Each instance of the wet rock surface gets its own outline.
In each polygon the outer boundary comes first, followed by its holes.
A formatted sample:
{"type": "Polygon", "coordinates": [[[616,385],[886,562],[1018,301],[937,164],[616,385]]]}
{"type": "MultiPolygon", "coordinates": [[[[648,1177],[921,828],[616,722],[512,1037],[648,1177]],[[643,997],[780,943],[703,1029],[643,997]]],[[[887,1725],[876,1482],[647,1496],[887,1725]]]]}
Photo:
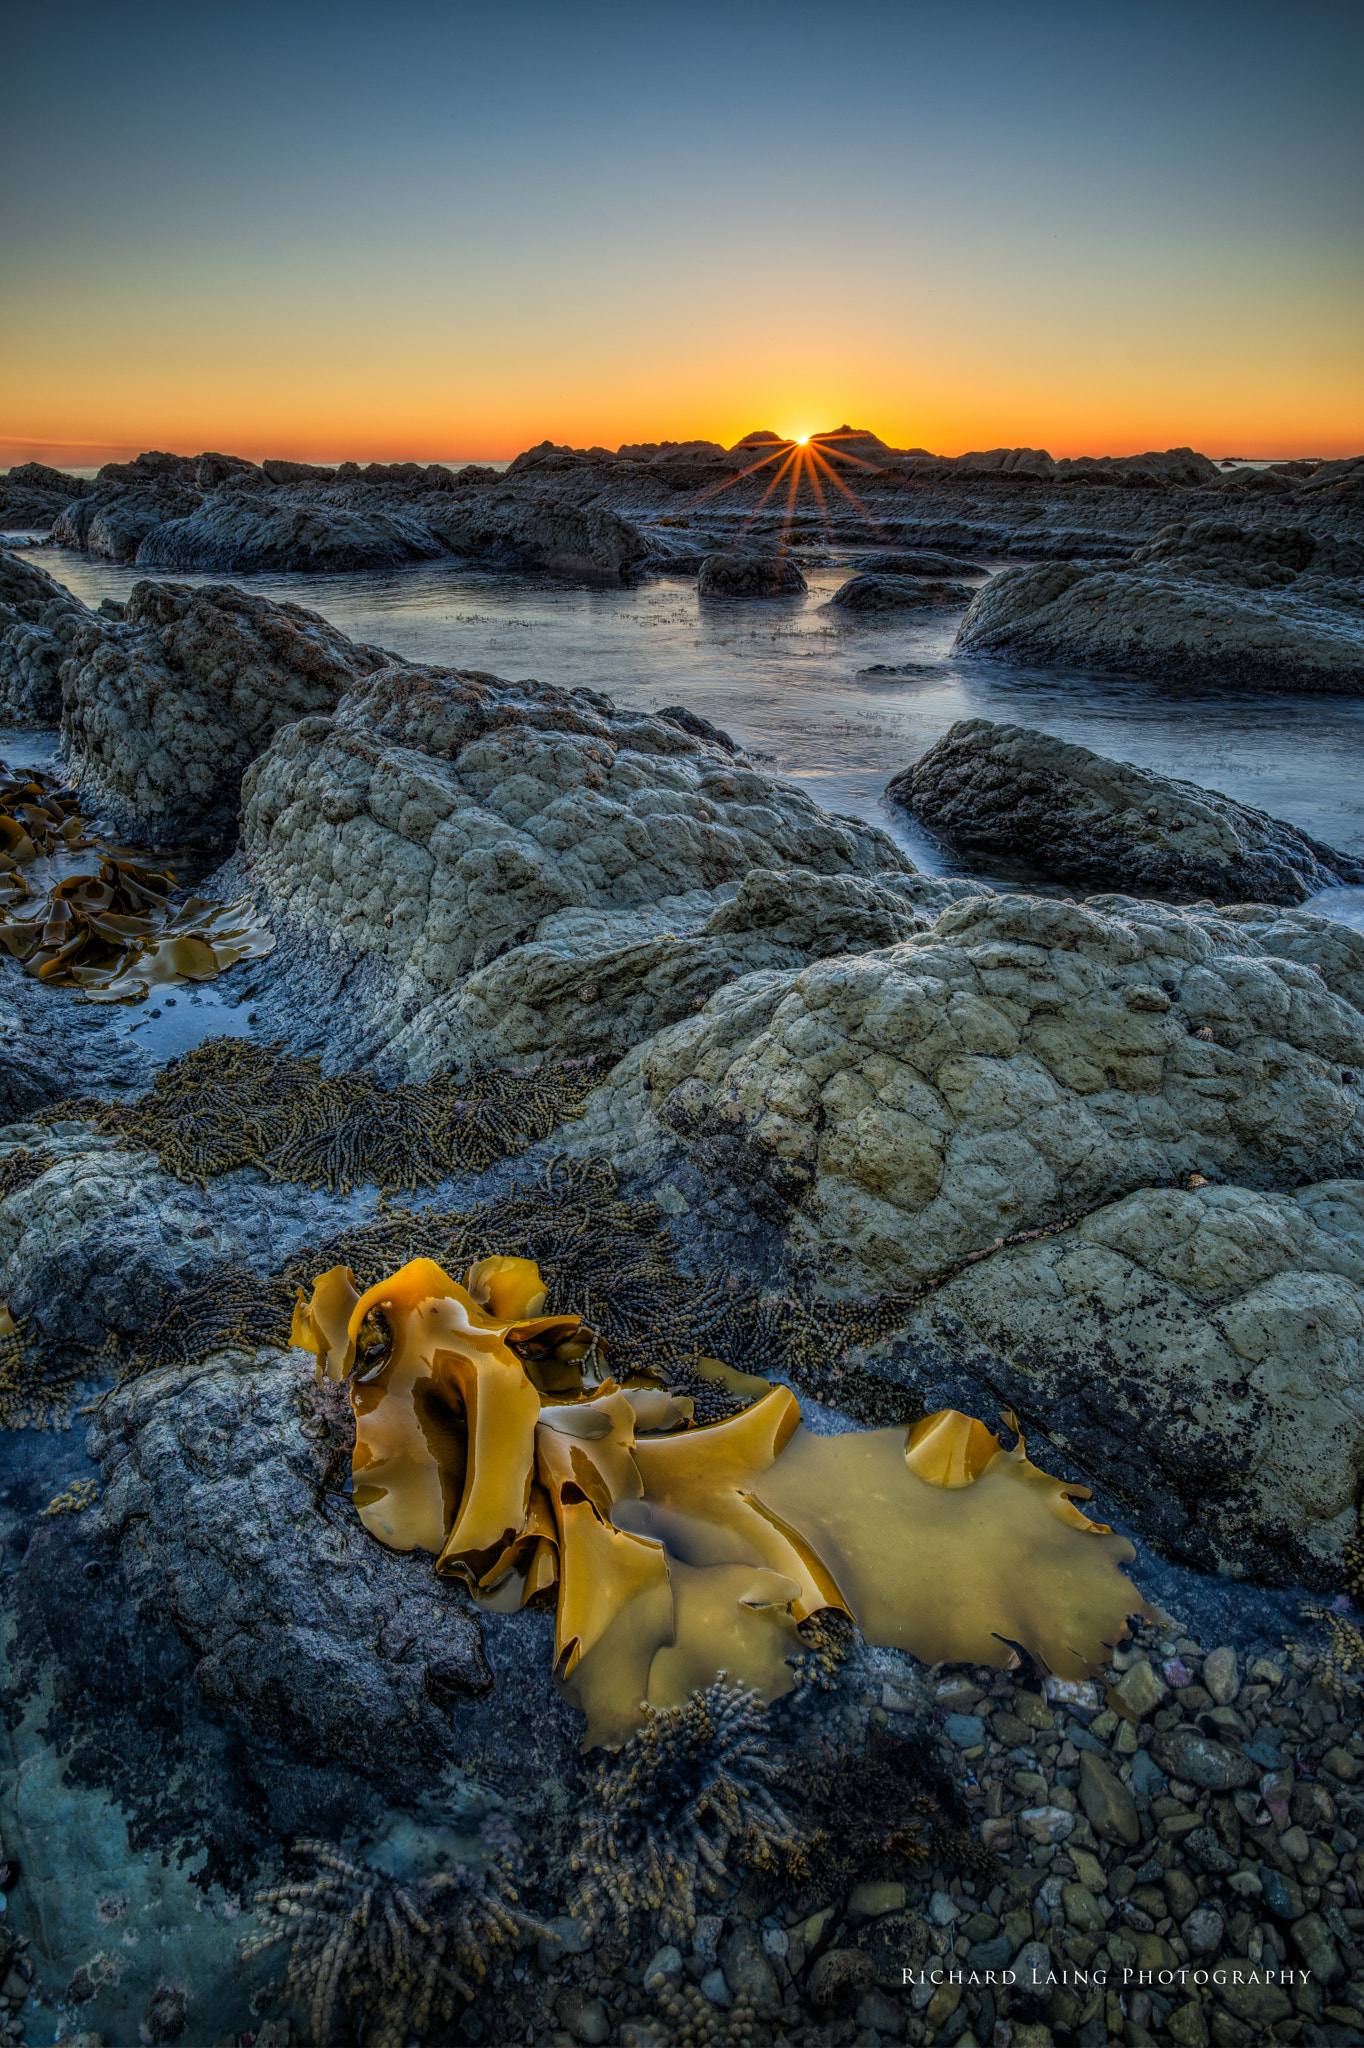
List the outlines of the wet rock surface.
{"type": "Polygon", "coordinates": [[[88,608],[42,569],[10,552],[0,552],[0,720],[22,727],[54,726],[61,717],[60,669],[80,628],[93,618],[88,608]]]}
{"type": "Polygon", "coordinates": [[[886,793],[970,857],[985,863],[1018,863],[1054,879],[1102,889],[1233,903],[1300,903],[1319,890],[1364,880],[1364,863],[1304,836],[1290,825],[1210,791],[1099,755],[1041,732],[979,719],[955,724],[916,764],[891,780],[886,793]]]}
{"type": "Polygon", "coordinates": [[[381,650],[355,645],[314,613],[222,586],[200,588],[143,581],[135,585],[120,620],[94,620],[76,633],[63,669],[63,736],[67,757],[86,796],[135,842],[221,844],[235,824],[243,772],[279,729],[310,712],[329,711],[352,681],[389,660],[381,650]]]}
{"type": "Polygon", "coordinates": [[[699,563],[698,588],[702,597],[723,598],[772,598],[804,592],[808,586],[797,564],[783,554],[736,550],[707,556],[699,563]]]}
{"type": "Polygon", "coordinates": [[[881,572],[860,574],[841,585],[829,602],[838,608],[861,613],[872,613],[922,608],[963,609],[971,603],[975,592],[963,584],[881,572]]]}

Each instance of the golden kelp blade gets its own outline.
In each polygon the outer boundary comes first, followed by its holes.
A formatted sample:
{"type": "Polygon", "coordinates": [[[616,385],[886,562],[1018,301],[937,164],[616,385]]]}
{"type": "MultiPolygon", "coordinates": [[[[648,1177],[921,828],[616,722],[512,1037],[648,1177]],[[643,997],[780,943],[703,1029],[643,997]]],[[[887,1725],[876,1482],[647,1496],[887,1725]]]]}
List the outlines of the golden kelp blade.
{"type": "Polygon", "coordinates": [[[1059,1677],[1090,1677],[1127,1631],[1130,1612],[1157,1618],[1119,1568],[1135,1556],[1134,1546],[1087,1521],[1074,1507],[1066,1487],[1031,1464],[1022,1451],[997,1451],[969,1483],[935,1484],[911,1470],[903,1428],[816,1437],[802,1428],[754,1489],[764,1506],[799,1526],[829,1570],[859,1627],[872,1643],[906,1649],[925,1663],[966,1661],[1008,1667],[1015,1660],[1009,1645],[1019,1643],[1059,1677]]]}
{"type": "Polygon", "coordinates": [[[306,1303],[300,1291],[295,1307],[290,1336],[290,1344],[313,1353],[317,1360],[317,1377],[339,1381],[346,1377],[355,1364],[355,1344],[349,1333],[350,1318],[361,1293],[349,1267],[336,1267],[317,1277],[312,1298],[306,1303]]]}
{"type": "Polygon", "coordinates": [[[548,1294],[534,1261],[526,1258],[486,1257],[470,1266],[465,1276],[464,1286],[474,1300],[503,1322],[542,1314],[548,1294]]]}

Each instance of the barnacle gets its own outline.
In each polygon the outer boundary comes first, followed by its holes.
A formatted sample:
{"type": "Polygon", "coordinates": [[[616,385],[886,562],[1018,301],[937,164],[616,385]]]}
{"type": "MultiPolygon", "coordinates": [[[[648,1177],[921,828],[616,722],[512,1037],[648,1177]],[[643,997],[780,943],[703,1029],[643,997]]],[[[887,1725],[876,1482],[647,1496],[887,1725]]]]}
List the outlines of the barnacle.
{"type": "Polygon", "coordinates": [[[293,1851],[314,1861],[316,1877],[270,1887],[255,1895],[261,1929],[241,1942],[243,1962],[290,1940],[288,1974],[263,1992],[264,1999],[292,1997],[307,2008],[313,2042],[327,2043],[340,2016],[358,2023],[361,2048],[401,2048],[435,2022],[454,2019],[457,1998],[468,2002],[487,1973],[489,1952],[524,1937],[548,1935],[549,1930],[521,1910],[509,1871],[496,1862],[466,1866],[406,1885],[327,1842],[302,1838],[293,1851]]]}
{"type": "Polygon", "coordinates": [[[272,1178],[345,1190],[369,1182],[389,1191],[435,1185],[455,1171],[476,1171],[548,1134],[562,1118],[574,1115],[599,1077],[596,1061],[577,1062],[522,1075],[482,1066],[457,1080],[442,1072],[425,1083],[382,1087],[364,1071],[325,1076],[317,1059],[289,1057],[280,1046],[224,1036],[208,1040],[161,1070],[148,1094],[132,1105],[84,1101],[58,1104],[44,1116],[81,1114],[125,1145],[158,1153],[163,1168],[183,1179],[199,1181],[241,1165],[261,1166],[272,1178]]]}
{"type": "Polygon", "coordinates": [[[93,1002],[138,1001],[154,987],[211,979],[241,958],[269,953],[276,943],[247,898],[225,905],[198,896],[173,906],[174,874],[150,868],[126,849],[96,848],[96,872],[50,873],[36,884],[23,870],[56,854],[72,855],[92,845],[71,795],[40,771],[16,776],[0,762],[0,942],[28,974],[49,985],[78,988],[93,1002]]]}
{"type": "Polygon", "coordinates": [[[793,1689],[799,1622],[828,1609],[848,1615],[872,1643],[905,1648],[923,1660],[1015,1665],[1021,1649],[1067,1679],[1094,1676],[1134,1611],[1153,1616],[1119,1568],[1135,1551],[1077,1507],[1089,1490],[1051,1478],[973,1418],[946,1410],[917,1424],[827,1436],[805,1430],[794,1393],[777,1385],[724,1419],[704,1423],[648,1369],[589,1383],[584,1367],[600,1358],[603,1340],[572,1315],[539,1315],[547,1292],[530,1260],[476,1260],[459,1284],[430,1258],[418,1257],[361,1293],[349,1267],[327,1270],[295,1308],[292,1341],[315,1354],[319,1376],[352,1377],[354,1504],[371,1533],[395,1549],[432,1551],[440,1572],[465,1579],[475,1599],[505,1609],[556,1587],[556,1680],[587,1720],[585,1747],[626,1742],[652,1710],[677,1708],[725,1672],[767,1702],[793,1689]],[[380,1333],[362,1358],[358,1350],[367,1327],[380,1333]]]}

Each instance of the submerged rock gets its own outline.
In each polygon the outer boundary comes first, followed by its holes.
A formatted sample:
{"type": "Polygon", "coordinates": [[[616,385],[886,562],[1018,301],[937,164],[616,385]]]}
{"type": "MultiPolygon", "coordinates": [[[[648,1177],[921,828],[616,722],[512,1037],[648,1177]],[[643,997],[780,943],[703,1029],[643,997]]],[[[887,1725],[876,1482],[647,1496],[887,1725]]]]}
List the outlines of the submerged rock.
{"type": "Polygon", "coordinates": [[[23,726],[56,726],[61,716],[60,668],[80,627],[94,618],[84,604],[39,567],[8,551],[0,554],[0,722],[23,726]]]}
{"type": "Polygon", "coordinates": [[[834,606],[858,612],[872,612],[917,608],[966,608],[971,602],[975,592],[961,583],[919,580],[906,575],[863,573],[844,583],[829,601],[834,606]]]}
{"type": "Polygon", "coordinates": [[[1364,863],[1312,839],[1289,824],[1209,790],[1105,757],[1038,731],[977,719],[958,722],[914,766],[892,779],[885,792],[966,853],[982,861],[1020,863],[1057,879],[1134,894],[1178,895],[1224,902],[1298,904],[1321,889],[1364,881],[1364,863]]]}
{"type": "Polygon", "coordinates": [[[726,893],[754,869],[803,868],[822,876],[914,874],[909,862],[881,830],[827,814],[802,794],[664,718],[619,711],[599,693],[504,681],[483,673],[392,667],[350,691],[333,716],[310,717],[285,732],[252,767],[243,783],[246,853],[278,910],[382,970],[368,1025],[390,1054],[424,1073],[467,1050],[470,1034],[499,1053],[573,1052],[629,1042],[713,991],[729,970],[792,962],[776,943],[702,929],[726,893]]]}
{"type": "Polygon", "coordinates": [[[1364,688],[1364,609],[1357,585],[1318,579],[1229,595],[1226,582],[1176,574],[1161,561],[1117,569],[1091,569],[1069,562],[1003,571],[976,595],[956,637],[958,650],[1018,661],[1057,663],[1259,687],[1356,694],[1364,688]]]}
{"type": "Polygon", "coordinates": [[[701,596],[752,599],[803,593],[808,587],[805,578],[793,560],[784,554],[737,551],[708,555],[701,561],[697,588],[701,596]]]}
{"type": "Polygon", "coordinates": [[[133,586],[122,621],[93,620],[77,632],[62,671],[65,750],[83,788],[129,838],[166,845],[219,843],[233,831],[243,770],[284,726],[310,712],[329,710],[352,681],[390,660],[382,651],[353,643],[314,613],[221,586],[199,588],[142,581],[133,586]]]}
{"type": "Polygon", "coordinates": [[[1364,1182],[1346,1179],[1279,1194],[1226,1186],[1144,1189],[1098,1210],[1056,1236],[1003,1249],[951,1277],[915,1308],[888,1361],[872,1367],[915,1389],[927,1407],[1002,1404],[1017,1411],[1024,1430],[1063,1445],[1075,1469],[1102,1481],[1106,1502],[1120,1501],[1124,1524],[1161,1548],[1202,1568],[1279,1583],[1334,1582],[1341,1546],[1353,1533],[1356,1496],[1364,1474],[1364,1389],[1355,1366],[1364,1318],[1364,1182]]]}

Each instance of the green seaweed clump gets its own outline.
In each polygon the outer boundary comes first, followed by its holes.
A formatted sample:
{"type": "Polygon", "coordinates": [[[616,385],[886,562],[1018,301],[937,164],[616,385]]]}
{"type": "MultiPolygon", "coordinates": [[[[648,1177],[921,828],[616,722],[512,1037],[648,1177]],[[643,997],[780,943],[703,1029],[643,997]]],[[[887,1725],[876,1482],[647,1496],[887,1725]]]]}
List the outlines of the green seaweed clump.
{"type": "Polygon", "coordinates": [[[318,1059],[290,1057],[279,1042],[263,1045],[238,1037],[208,1040],[161,1070],[150,1093],[130,1105],[84,1100],[44,1111],[44,1120],[79,1114],[126,1146],[155,1151],[164,1170],[197,1184],[239,1166],[259,1166],[273,1178],[347,1192],[367,1183],[389,1192],[435,1186],[454,1173],[474,1173],[548,1135],[561,1120],[579,1113],[583,1100],[600,1079],[601,1061],[584,1060],[523,1075],[483,1066],[457,1079],[444,1072],[425,1082],[382,1087],[364,1070],[326,1076],[318,1059]]]}
{"type": "Polygon", "coordinates": [[[457,1869],[406,1885],[324,1841],[300,1839],[293,1853],[310,1857],[317,1867],[315,1878],[265,1889],[254,1898],[263,1928],[241,1942],[241,1959],[245,1962],[288,1940],[292,1943],[287,1974],[256,1995],[260,2004],[291,1997],[307,2007],[312,2040],[323,2048],[342,2017],[350,2023],[360,2048],[403,2048],[437,2021],[453,2021],[459,2000],[469,2003],[487,1973],[490,1953],[528,1934],[546,1936],[548,1928],[519,1909],[517,1892],[507,1871],[492,1863],[457,1869]]]}

